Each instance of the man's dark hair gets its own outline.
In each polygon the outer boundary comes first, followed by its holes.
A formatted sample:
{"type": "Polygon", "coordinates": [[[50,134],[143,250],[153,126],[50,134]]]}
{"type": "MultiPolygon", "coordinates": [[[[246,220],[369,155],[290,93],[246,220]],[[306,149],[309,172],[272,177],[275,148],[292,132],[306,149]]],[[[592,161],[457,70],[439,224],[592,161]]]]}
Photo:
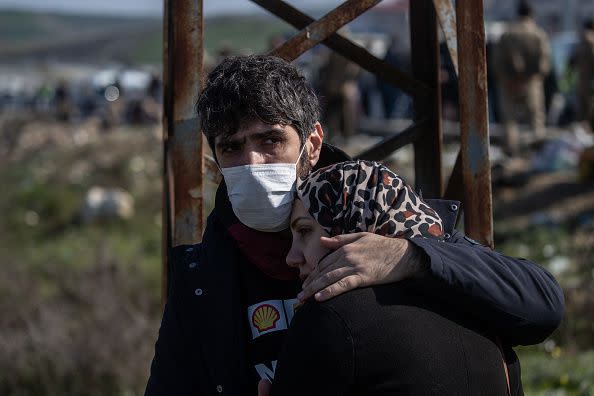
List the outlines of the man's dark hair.
{"type": "Polygon", "coordinates": [[[517,15],[520,17],[532,17],[534,16],[534,12],[532,7],[528,2],[524,1],[520,1],[520,2],[517,9],[517,15]]]}
{"type": "Polygon", "coordinates": [[[297,130],[302,144],[311,133],[320,116],[320,108],[318,99],[312,87],[295,66],[279,58],[262,55],[228,57],[222,61],[210,74],[197,104],[197,111],[200,118],[200,125],[214,154],[214,145],[216,136],[229,136],[235,134],[242,123],[258,120],[268,124],[290,125],[297,130]]]}
{"type": "Polygon", "coordinates": [[[594,18],[589,18],[585,20],[583,24],[583,29],[586,30],[594,30],[594,18]]]}

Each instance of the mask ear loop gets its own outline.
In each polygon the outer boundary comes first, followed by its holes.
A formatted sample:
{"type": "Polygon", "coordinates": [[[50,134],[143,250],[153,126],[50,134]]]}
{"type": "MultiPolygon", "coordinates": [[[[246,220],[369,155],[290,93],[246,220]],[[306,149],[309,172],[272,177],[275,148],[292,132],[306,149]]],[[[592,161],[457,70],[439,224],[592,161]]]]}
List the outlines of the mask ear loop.
{"type": "Polygon", "coordinates": [[[301,150],[296,162],[295,165],[296,166],[298,165],[300,160],[301,156],[305,150],[306,144],[307,143],[304,143],[301,150]]]}

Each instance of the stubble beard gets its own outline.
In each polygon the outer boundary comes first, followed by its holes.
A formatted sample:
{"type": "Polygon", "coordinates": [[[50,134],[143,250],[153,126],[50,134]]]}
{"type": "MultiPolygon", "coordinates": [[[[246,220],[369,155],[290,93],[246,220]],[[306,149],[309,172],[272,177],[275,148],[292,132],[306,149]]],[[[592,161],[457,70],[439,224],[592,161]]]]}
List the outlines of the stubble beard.
{"type": "Polygon", "coordinates": [[[306,146],[300,159],[297,168],[297,176],[301,178],[306,178],[304,177],[308,176],[311,171],[312,167],[310,162],[309,159],[308,147],[306,146]]]}

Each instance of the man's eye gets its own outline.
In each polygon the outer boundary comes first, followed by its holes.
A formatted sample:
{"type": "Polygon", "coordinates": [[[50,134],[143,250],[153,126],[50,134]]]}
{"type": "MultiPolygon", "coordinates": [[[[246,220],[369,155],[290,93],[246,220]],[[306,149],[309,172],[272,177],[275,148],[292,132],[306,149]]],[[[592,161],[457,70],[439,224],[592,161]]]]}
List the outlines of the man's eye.
{"type": "Polygon", "coordinates": [[[281,142],[281,140],[277,138],[268,138],[263,141],[263,144],[268,145],[273,145],[277,144],[281,142]]]}
{"type": "Polygon", "coordinates": [[[232,146],[225,146],[221,149],[222,153],[231,153],[237,150],[239,148],[232,146]]]}

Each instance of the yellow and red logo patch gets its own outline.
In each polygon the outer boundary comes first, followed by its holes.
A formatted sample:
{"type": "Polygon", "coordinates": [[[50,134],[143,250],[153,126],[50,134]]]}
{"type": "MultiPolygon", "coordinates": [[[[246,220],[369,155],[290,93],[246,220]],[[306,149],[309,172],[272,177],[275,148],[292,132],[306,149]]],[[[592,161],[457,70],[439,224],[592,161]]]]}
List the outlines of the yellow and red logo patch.
{"type": "Polygon", "coordinates": [[[247,310],[248,317],[248,321],[254,339],[262,335],[269,333],[288,329],[288,325],[291,321],[295,310],[294,306],[297,301],[296,299],[291,299],[287,300],[268,300],[249,306],[247,310]]]}
{"type": "Polygon", "coordinates": [[[274,328],[276,324],[280,318],[280,314],[278,310],[273,306],[269,304],[265,304],[260,306],[253,312],[251,321],[254,327],[260,332],[266,331],[274,328]]]}

